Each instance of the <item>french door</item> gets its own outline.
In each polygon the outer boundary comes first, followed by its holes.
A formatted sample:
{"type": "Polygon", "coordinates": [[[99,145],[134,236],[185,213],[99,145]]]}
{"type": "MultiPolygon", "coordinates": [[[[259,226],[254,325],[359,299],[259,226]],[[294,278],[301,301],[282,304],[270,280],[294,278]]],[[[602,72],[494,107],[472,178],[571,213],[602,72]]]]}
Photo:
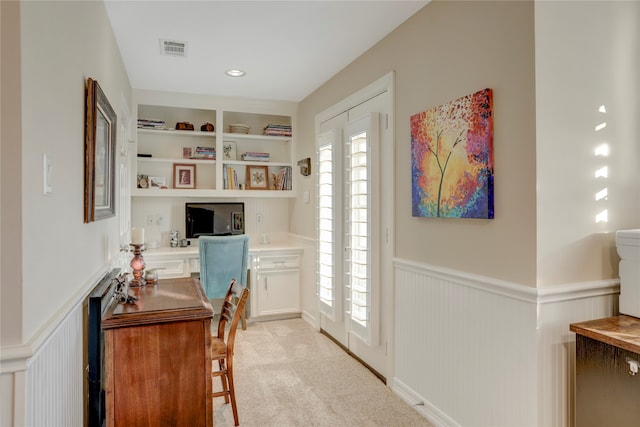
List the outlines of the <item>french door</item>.
{"type": "Polygon", "coordinates": [[[387,371],[386,334],[380,322],[392,313],[382,311],[381,301],[384,290],[382,284],[383,271],[380,255],[390,250],[382,247],[389,242],[381,238],[384,228],[381,221],[381,170],[381,143],[389,136],[386,128],[388,95],[386,91],[358,105],[332,117],[320,123],[317,141],[317,156],[318,160],[317,185],[318,291],[320,318],[320,327],[381,375],[386,376],[387,371]]]}

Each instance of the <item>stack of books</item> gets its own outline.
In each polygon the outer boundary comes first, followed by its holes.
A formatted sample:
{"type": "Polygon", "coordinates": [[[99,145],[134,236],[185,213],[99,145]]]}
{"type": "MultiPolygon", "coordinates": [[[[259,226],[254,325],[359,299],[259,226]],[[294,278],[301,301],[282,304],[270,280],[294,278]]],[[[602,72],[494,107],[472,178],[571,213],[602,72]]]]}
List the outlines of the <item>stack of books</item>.
{"type": "Polygon", "coordinates": [[[149,119],[139,118],[137,122],[137,127],[140,128],[151,129],[166,130],[168,129],[164,120],[149,119]]]}
{"type": "Polygon", "coordinates": [[[224,164],[223,176],[224,184],[224,189],[239,189],[240,187],[237,176],[237,173],[233,167],[224,164]]]}
{"type": "Polygon", "coordinates": [[[292,129],[290,125],[268,124],[264,129],[263,134],[270,136],[285,136],[290,137],[292,134],[292,129]]]}
{"type": "Polygon", "coordinates": [[[270,155],[269,153],[257,152],[246,152],[241,155],[241,159],[245,161],[261,161],[266,162],[270,161],[270,155]]]}
{"type": "Polygon", "coordinates": [[[275,190],[291,190],[291,182],[292,178],[291,174],[292,172],[291,167],[282,167],[276,177],[275,190]]]}
{"type": "Polygon", "coordinates": [[[192,159],[197,159],[216,160],[216,152],[215,147],[195,147],[192,151],[190,157],[192,159]]]}

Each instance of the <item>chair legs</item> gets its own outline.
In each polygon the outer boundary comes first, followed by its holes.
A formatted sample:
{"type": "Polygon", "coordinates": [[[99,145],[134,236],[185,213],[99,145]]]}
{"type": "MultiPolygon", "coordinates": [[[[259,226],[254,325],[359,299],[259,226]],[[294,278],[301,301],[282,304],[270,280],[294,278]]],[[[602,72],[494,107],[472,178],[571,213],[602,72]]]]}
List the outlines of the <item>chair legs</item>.
{"type": "Polygon", "coordinates": [[[245,308],[244,307],[241,314],[241,318],[242,330],[246,330],[246,305],[245,308]]]}
{"type": "Polygon", "coordinates": [[[235,395],[233,379],[233,374],[231,366],[226,366],[225,359],[219,360],[219,371],[213,372],[213,376],[220,376],[223,390],[219,392],[212,392],[212,398],[220,397],[224,397],[226,405],[227,404],[231,403],[235,426],[239,426],[238,416],[235,395]]]}

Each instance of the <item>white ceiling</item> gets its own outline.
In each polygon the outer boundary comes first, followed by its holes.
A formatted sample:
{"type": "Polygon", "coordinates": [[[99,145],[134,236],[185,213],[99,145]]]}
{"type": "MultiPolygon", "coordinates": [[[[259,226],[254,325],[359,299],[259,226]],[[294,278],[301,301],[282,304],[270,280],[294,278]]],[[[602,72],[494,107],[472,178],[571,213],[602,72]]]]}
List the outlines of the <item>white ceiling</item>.
{"type": "Polygon", "coordinates": [[[183,1],[149,0],[137,1],[105,0],[105,4],[130,81],[133,88],[276,100],[299,101],[311,93],[419,10],[430,1],[265,1],[183,1]],[[188,42],[186,58],[172,57],[160,54],[160,38],[188,42]],[[246,76],[239,78],[228,77],[223,73],[230,68],[238,68],[246,71],[246,76]]]}

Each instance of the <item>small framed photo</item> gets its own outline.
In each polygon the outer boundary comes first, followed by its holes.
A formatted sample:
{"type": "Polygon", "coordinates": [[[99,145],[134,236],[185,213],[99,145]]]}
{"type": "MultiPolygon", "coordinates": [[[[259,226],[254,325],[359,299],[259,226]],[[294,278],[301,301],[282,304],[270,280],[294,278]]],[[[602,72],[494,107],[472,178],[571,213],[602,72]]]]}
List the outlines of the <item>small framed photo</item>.
{"type": "Polygon", "coordinates": [[[183,158],[185,159],[189,159],[192,157],[193,153],[193,148],[191,147],[183,147],[183,158]]]}
{"type": "Polygon", "coordinates": [[[137,188],[145,188],[143,189],[149,188],[149,177],[146,175],[137,175],[137,188]]]}
{"type": "Polygon", "coordinates": [[[194,189],[196,186],[196,164],[174,164],[173,166],[174,188],[179,189],[194,189]]]}
{"type": "Polygon", "coordinates": [[[224,141],[223,144],[223,152],[224,160],[235,160],[237,159],[236,154],[236,143],[234,142],[224,141]]]}
{"type": "Polygon", "coordinates": [[[264,166],[248,165],[246,168],[246,188],[249,190],[269,190],[269,182],[268,167],[264,166]]]}
{"type": "Polygon", "coordinates": [[[244,231],[244,216],[242,212],[232,212],[232,231],[235,233],[243,233],[244,231]]]}
{"type": "Polygon", "coordinates": [[[148,179],[150,188],[156,188],[158,189],[167,188],[166,180],[165,177],[149,177],[148,179]]]}

